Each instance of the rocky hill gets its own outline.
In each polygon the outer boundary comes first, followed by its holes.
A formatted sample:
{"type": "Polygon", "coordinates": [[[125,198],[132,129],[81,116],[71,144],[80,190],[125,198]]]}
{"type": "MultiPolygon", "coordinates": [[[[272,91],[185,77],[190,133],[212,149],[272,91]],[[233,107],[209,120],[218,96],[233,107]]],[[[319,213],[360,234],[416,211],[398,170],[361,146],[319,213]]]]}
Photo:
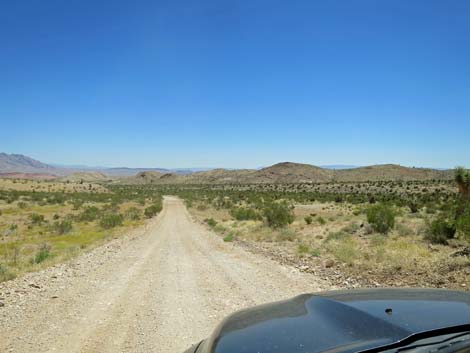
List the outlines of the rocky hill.
{"type": "Polygon", "coordinates": [[[450,179],[454,176],[452,170],[440,170],[424,168],[412,168],[391,164],[378,165],[343,169],[329,169],[307,164],[284,162],[260,169],[239,169],[235,170],[223,169],[217,169],[193,172],[189,170],[171,170],[159,168],[111,168],[95,170],[91,169],[81,170],[70,168],[55,167],[23,155],[0,153],[0,175],[35,175],[55,177],[62,176],[61,180],[96,182],[106,182],[112,179],[120,183],[141,184],[246,184],[291,183],[320,183],[333,181],[346,182],[358,182],[388,180],[417,180],[450,179]]]}
{"type": "Polygon", "coordinates": [[[444,179],[451,179],[453,176],[453,170],[440,170],[425,168],[412,168],[391,164],[386,164],[384,165],[378,165],[348,169],[336,170],[334,174],[334,179],[338,181],[352,181],[354,182],[388,180],[401,180],[405,181],[410,180],[421,180],[444,179]]]}
{"type": "Polygon", "coordinates": [[[54,167],[31,158],[20,154],[14,154],[0,153],[0,173],[20,173],[43,174],[58,175],[62,174],[60,169],[54,167]]]}
{"type": "Polygon", "coordinates": [[[453,172],[448,170],[444,171],[424,168],[410,168],[392,164],[333,170],[306,164],[283,162],[258,170],[247,169],[235,170],[217,169],[185,175],[164,174],[151,172],[140,173],[136,176],[120,181],[126,183],[143,183],[166,184],[180,183],[191,184],[238,184],[299,183],[319,183],[336,181],[345,182],[358,182],[388,180],[416,180],[449,179],[453,178],[453,172]]]}

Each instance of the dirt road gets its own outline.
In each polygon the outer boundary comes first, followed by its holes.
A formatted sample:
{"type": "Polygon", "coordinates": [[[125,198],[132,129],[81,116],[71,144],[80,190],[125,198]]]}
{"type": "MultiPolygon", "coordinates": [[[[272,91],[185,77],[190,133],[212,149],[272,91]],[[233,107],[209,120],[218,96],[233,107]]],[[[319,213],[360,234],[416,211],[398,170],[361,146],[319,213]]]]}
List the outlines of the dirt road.
{"type": "Polygon", "coordinates": [[[71,262],[0,285],[0,299],[5,304],[0,309],[0,352],[181,352],[194,343],[206,337],[225,315],[242,308],[289,297],[305,292],[321,290],[328,287],[312,276],[278,264],[268,259],[249,253],[230,243],[225,243],[216,235],[193,220],[179,199],[167,197],[160,215],[139,232],[124,239],[118,239],[71,262]]]}

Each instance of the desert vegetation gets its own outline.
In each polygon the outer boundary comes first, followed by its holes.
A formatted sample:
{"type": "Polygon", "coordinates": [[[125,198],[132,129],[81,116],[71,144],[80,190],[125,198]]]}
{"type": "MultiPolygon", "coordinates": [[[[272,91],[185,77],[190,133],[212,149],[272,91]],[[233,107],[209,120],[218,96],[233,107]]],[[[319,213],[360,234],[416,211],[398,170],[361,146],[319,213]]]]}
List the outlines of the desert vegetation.
{"type": "MultiPolygon", "coordinates": [[[[63,261],[121,234],[128,230],[141,224],[146,219],[154,216],[162,209],[162,196],[153,190],[128,190],[124,188],[109,189],[101,185],[97,188],[86,187],[83,192],[74,192],[74,186],[64,182],[64,189],[58,188],[62,191],[44,191],[44,186],[27,190],[23,188],[0,190],[0,281],[9,280],[24,272],[31,271],[63,261]]],[[[17,181],[22,185],[23,181],[17,181]]],[[[35,186],[36,182],[30,184],[35,186]]]]}
{"type": "Polygon", "coordinates": [[[177,185],[153,186],[162,193],[178,195],[184,199],[192,214],[202,220],[227,242],[237,241],[245,245],[249,244],[284,261],[301,264],[307,268],[321,268],[364,279],[366,284],[377,282],[394,285],[428,285],[464,288],[469,287],[470,261],[470,205],[468,197],[468,175],[466,170],[456,169],[454,180],[398,181],[378,181],[351,183],[289,184],[189,185],[177,185]]]}
{"type": "Polygon", "coordinates": [[[162,208],[161,195],[176,195],[183,199],[190,212],[208,226],[225,241],[243,244],[290,263],[325,270],[328,275],[340,273],[364,280],[366,285],[374,281],[392,284],[414,285],[418,284],[459,287],[468,286],[470,266],[470,218],[469,171],[456,168],[454,180],[407,180],[281,184],[277,183],[249,184],[137,184],[103,183],[99,185],[100,192],[89,189],[83,192],[20,190],[0,190],[0,228],[2,239],[0,276],[4,280],[22,272],[59,261],[114,236],[158,214],[162,208]]]}

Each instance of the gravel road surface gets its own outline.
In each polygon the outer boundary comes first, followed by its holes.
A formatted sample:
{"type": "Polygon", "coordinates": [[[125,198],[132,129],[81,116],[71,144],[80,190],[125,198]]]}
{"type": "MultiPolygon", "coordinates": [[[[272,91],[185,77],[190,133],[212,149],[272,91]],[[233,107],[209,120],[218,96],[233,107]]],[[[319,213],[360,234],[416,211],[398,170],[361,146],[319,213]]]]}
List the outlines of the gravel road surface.
{"type": "Polygon", "coordinates": [[[122,238],[116,239],[66,264],[59,265],[0,285],[0,352],[146,352],[172,353],[180,352],[209,335],[218,322],[230,313],[246,307],[291,297],[302,293],[328,289],[328,284],[310,274],[302,273],[292,267],[281,265],[265,257],[248,252],[231,243],[226,243],[203,225],[193,220],[180,199],[166,196],[162,213],[145,226],[122,238]]]}

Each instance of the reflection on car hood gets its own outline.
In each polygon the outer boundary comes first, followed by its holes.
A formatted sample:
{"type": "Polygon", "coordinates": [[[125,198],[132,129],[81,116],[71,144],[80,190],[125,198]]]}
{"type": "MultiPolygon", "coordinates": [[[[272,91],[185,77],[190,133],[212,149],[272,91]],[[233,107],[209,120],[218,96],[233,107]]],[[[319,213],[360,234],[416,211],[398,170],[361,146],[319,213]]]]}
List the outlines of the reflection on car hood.
{"type": "Polygon", "coordinates": [[[413,334],[458,325],[470,324],[470,293],[440,290],[408,289],[372,289],[370,290],[336,291],[302,295],[289,300],[260,306],[235,313],[222,322],[213,335],[202,343],[197,352],[208,353],[242,353],[247,352],[272,353],[355,352],[397,342],[413,334]]]}

